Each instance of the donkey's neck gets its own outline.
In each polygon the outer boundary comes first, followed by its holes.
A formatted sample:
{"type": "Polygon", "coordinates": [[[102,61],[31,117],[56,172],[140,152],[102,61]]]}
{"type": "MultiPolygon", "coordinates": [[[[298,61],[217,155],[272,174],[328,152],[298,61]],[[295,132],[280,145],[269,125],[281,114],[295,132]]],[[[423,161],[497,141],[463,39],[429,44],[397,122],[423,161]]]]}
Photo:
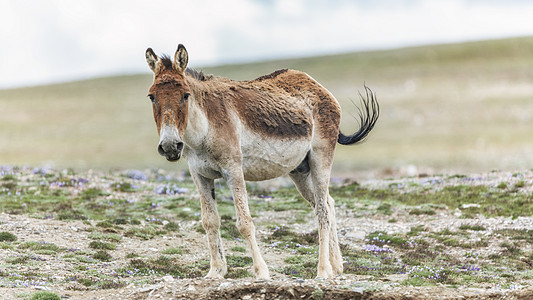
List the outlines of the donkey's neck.
{"type": "Polygon", "coordinates": [[[194,149],[200,147],[208,133],[208,121],[206,116],[199,105],[197,98],[196,91],[193,87],[192,96],[189,100],[188,113],[187,127],[184,134],[183,139],[184,143],[189,147],[194,149]]]}

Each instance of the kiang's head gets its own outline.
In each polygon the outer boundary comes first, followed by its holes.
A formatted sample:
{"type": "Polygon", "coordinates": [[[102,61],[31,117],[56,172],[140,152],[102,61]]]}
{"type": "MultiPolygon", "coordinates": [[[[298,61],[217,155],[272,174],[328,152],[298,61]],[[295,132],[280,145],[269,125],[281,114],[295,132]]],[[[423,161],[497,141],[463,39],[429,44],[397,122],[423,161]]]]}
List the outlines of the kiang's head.
{"type": "Polygon", "coordinates": [[[181,153],[183,149],[183,136],[187,126],[188,110],[188,100],[191,90],[185,79],[185,73],[188,61],[188,55],[184,46],[180,44],[174,56],[174,60],[167,56],[158,57],[150,47],[146,51],[146,59],[150,68],[154,73],[154,81],[149,90],[148,96],[152,103],[154,118],[160,138],[158,149],[159,154],[166,157],[170,161],[176,161],[181,157],[181,153]]]}

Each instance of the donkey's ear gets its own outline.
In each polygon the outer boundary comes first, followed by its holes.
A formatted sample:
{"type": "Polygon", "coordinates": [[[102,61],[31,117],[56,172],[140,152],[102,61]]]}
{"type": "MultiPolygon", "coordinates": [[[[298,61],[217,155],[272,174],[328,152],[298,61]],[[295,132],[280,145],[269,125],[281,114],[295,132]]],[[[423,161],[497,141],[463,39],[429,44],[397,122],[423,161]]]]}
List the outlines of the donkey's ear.
{"type": "Polygon", "coordinates": [[[188,62],[188,55],[187,51],[183,45],[179,43],[174,59],[174,68],[180,72],[183,73],[186,69],[188,62]]]}
{"type": "Polygon", "coordinates": [[[148,65],[153,72],[156,73],[157,68],[159,59],[152,49],[150,48],[148,48],[145,54],[148,65]]]}

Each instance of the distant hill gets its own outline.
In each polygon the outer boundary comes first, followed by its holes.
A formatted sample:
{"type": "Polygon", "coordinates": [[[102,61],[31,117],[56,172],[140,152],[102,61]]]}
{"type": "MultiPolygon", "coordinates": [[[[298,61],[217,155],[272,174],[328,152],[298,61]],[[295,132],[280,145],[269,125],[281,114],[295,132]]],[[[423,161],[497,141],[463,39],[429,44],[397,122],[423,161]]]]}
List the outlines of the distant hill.
{"type": "MultiPolygon", "coordinates": [[[[336,95],[343,109],[343,131],[349,132],[357,128],[352,116],[357,112],[351,101],[358,103],[358,93],[365,83],[377,93],[382,109],[382,114],[377,126],[364,145],[352,147],[338,146],[335,170],[337,174],[345,174],[353,171],[395,169],[413,165],[417,167],[458,172],[498,169],[528,169],[533,167],[533,37],[520,38],[440,45],[432,45],[389,50],[349,53],[329,56],[302,58],[203,68],[204,72],[239,80],[255,78],[281,68],[290,68],[305,71],[336,95]]],[[[102,78],[54,85],[5,90],[0,91],[0,164],[24,164],[79,168],[186,168],[185,163],[170,164],[157,154],[156,147],[158,139],[147,94],[153,76],[145,74],[102,78]]],[[[190,53],[192,63],[195,54],[190,53]]]]}

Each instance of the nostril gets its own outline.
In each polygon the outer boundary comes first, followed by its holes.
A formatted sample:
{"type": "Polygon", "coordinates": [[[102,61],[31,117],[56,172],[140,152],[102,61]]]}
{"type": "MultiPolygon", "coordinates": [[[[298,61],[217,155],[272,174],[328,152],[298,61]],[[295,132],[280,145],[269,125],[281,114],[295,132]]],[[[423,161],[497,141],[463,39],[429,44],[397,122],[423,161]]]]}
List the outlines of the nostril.
{"type": "Polygon", "coordinates": [[[158,148],[158,153],[161,155],[165,155],[165,152],[161,143],[160,145],[159,143],[158,148]]]}
{"type": "Polygon", "coordinates": [[[177,152],[181,152],[183,148],[184,145],[183,142],[178,142],[177,145],[177,152]]]}

